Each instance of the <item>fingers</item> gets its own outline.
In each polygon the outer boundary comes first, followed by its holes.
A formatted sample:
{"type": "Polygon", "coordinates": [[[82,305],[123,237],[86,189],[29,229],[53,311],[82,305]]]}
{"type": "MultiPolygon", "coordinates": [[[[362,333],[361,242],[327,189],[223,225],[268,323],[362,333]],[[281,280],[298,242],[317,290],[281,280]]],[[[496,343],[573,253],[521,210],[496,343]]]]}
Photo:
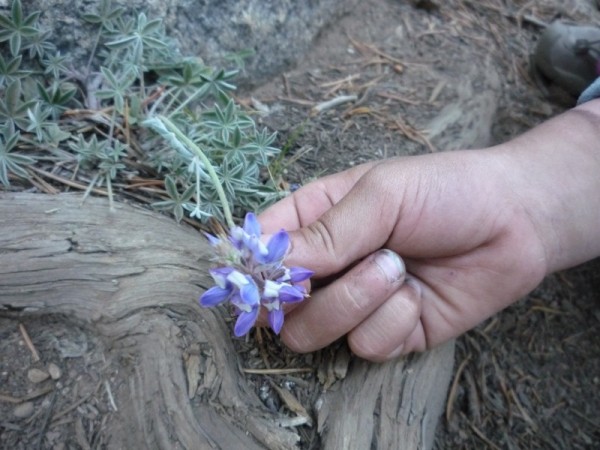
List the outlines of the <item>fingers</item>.
{"type": "Polygon", "coordinates": [[[289,231],[298,229],[312,223],[333,206],[350,191],[358,179],[374,165],[374,163],[367,163],[340,173],[321,178],[306,185],[270,207],[258,216],[264,233],[274,233],[282,228],[289,231]]]}
{"type": "Polygon", "coordinates": [[[361,357],[372,361],[381,362],[390,360],[415,349],[415,343],[419,329],[418,325],[421,312],[421,289],[418,281],[413,278],[407,278],[404,284],[385,301],[380,307],[349,333],[348,338],[349,345],[353,352],[361,357]]]}
{"type": "Polygon", "coordinates": [[[403,198],[396,188],[393,194],[384,192],[387,186],[379,186],[380,180],[375,180],[371,173],[361,178],[345,197],[308,225],[296,231],[290,232],[291,250],[288,258],[296,264],[311,268],[319,278],[340,272],[353,263],[362,259],[377,249],[384,247],[397,221],[398,208],[393,206],[403,198]]]}
{"type": "Polygon", "coordinates": [[[403,282],[406,274],[404,263],[393,251],[383,249],[372,254],[336,281],[314,292],[311,298],[287,316],[281,335],[284,342],[293,350],[303,352],[312,351],[323,347],[351,331],[364,321],[399,289],[403,282]]]}

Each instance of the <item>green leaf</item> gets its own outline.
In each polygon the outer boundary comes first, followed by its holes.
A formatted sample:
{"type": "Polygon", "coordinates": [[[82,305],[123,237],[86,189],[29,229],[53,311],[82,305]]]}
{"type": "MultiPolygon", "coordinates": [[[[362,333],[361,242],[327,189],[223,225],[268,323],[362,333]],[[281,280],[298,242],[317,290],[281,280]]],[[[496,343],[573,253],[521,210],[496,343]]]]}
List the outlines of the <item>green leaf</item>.
{"type": "Polygon", "coordinates": [[[5,126],[0,134],[0,182],[6,186],[11,185],[7,174],[12,173],[22,178],[28,178],[28,174],[24,166],[30,165],[35,163],[35,159],[25,155],[14,153],[15,148],[20,136],[19,132],[14,132],[7,124],[5,126]]]}
{"type": "Polygon", "coordinates": [[[171,210],[173,213],[177,222],[179,222],[183,219],[184,209],[189,209],[187,204],[194,194],[195,187],[193,184],[187,187],[183,193],[179,193],[176,183],[173,177],[168,174],[165,178],[165,188],[170,199],[153,203],[152,206],[161,210],[171,210]]]}
{"type": "Polygon", "coordinates": [[[105,43],[105,44],[108,48],[115,49],[120,49],[124,48],[129,47],[131,43],[136,41],[136,37],[134,36],[125,36],[117,40],[105,43]]]}
{"type": "Polygon", "coordinates": [[[12,20],[15,25],[21,24],[23,15],[21,1],[19,0],[14,0],[12,4],[11,10],[11,14],[12,20]]]}
{"type": "Polygon", "coordinates": [[[43,108],[40,102],[36,102],[33,108],[27,108],[27,114],[29,119],[29,123],[27,127],[26,126],[26,131],[35,132],[38,142],[43,142],[45,128],[52,124],[46,120],[50,115],[50,110],[46,108],[43,108]]]}
{"type": "MultiPolygon", "coordinates": [[[[145,24],[141,24],[142,32],[147,35],[153,33],[157,32],[159,31],[162,24],[162,19],[153,19],[145,24]]],[[[145,14],[144,17],[145,19],[145,14]]]]}
{"type": "Polygon", "coordinates": [[[99,15],[90,13],[88,14],[83,14],[82,18],[87,22],[94,24],[97,24],[102,23],[102,19],[99,15]]]}
{"type": "Polygon", "coordinates": [[[90,23],[95,24],[102,24],[106,27],[110,22],[120,17],[125,11],[123,7],[119,7],[111,8],[111,0],[102,0],[98,8],[98,10],[92,13],[88,13],[83,15],[83,19],[90,23]]]}
{"type": "Polygon", "coordinates": [[[14,57],[18,55],[21,48],[21,34],[17,33],[13,33],[10,38],[9,42],[9,46],[11,53],[14,57]]]}
{"type": "Polygon", "coordinates": [[[5,84],[7,84],[31,74],[32,72],[20,69],[22,58],[20,55],[11,59],[7,63],[0,53],[0,88],[5,84]]]}
{"type": "Polygon", "coordinates": [[[23,19],[23,13],[20,0],[15,0],[12,4],[10,17],[1,16],[0,23],[4,29],[0,33],[0,41],[9,41],[9,46],[12,56],[16,56],[20,53],[23,38],[33,37],[39,34],[39,30],[36,26],[41,12],[35,12],[23,19]]]}
{"type": "Polygon", "coordinates": [[[65,141],[71,137],[71,134],[60,129],[60,127],[55,123],[51,123],[45,130],[45,137],[44,141],[50,144],[51,146],[56,147],[62,142],[65,141]]]}

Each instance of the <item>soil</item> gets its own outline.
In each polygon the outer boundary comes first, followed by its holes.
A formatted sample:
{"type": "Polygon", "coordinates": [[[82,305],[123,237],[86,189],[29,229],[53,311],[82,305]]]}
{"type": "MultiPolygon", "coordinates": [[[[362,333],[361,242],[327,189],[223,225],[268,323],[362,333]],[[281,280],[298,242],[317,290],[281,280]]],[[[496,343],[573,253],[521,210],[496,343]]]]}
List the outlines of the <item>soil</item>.
{"type": "MultiPolygon", "coordinates": [[[[321,32],[312,51],[290,71],[253,90],[238,94],[240,102],[257,111],[257,119],[277,132],[285,154],[275,170],[290,187],[371,160],[393,156],[481,147],[505,141],[570,107],[574,100],[552,85],[539,86],[530,74],[529,58],[544,24],[556,19],[600,25],[600,15],[594,2],[581,0],[481,1],[460,0],[434,1],[365,0],[350,14],[321,32]],[[350,95],[336,106],[322,106],[324,102],[350,95]]],[[[600,261],[593,262],[549,277],[527,297],[458,339],[454,379],[434,447],[441,449],[523,448],[592,449],[600,446],[600,261]]],[[[0,317],[0,449],[33,449],[106,448],[106,422],[117,406],[112,393],[122,382],[119,362],[104,360],[102,343],[65,317],[46,317],[21,321],[0,317]],[[51,364],[54,378],[36,379],[35,368],[49,373],[51,364]]],[[[267,358],[271,367],[306,367],[314,370],[286,376],[286,384],[309,412],[328,380],[326,360],[348,360],[343,342],[311,355],[295,355],[285,351],[272,336],[256,332],[250,341],[237,344],[244,367],[256,367],[267,358]],[[265,358],[265,346],[271,355],[265,358]]],[[[247,375],[266,405],[276,411],[285,402],[274,393],[273,381],[280,382],[278,376],[247,375]]],[[[315,427],[303,424],[301,448],[320,448],[315,427]]]]}

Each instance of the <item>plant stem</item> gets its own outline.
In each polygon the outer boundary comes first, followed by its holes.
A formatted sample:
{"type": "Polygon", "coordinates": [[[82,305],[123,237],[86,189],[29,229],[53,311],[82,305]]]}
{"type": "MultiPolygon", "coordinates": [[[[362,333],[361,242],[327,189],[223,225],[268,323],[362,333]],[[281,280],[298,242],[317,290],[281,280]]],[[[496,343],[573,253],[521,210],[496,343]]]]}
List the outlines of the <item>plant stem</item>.
{"type": "Polygon", "coordinates": [[[178,106],[169,116],[173,116],[178,113],[193,100],[200,95],[202,95],[205,91],[206,90],[201,88],[197,90],[178,106]]]}
{"type": "Polygon", "coordinates": [[[190,139],[172,122],[167,118],[163,116],[158,116],[158,119],[162,121],[167,128],[182,142],[190,149],[195,152],[205,166],[211,180],[222,204],[223,210],[223,214],[227,222],[228,227],[232,229],[235,225],[226,195],[224,191],[220,180],[210,161],[198,145],[197,145],[190,139]]]}

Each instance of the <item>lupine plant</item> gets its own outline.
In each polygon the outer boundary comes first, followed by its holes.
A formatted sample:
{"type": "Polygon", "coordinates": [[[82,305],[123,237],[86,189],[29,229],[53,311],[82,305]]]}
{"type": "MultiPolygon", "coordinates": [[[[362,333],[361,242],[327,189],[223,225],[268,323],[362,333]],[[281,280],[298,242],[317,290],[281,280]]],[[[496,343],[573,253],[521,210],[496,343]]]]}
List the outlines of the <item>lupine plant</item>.
{"type": "Polygon", "coordinates": [[[282,263],[289,247],[289,237],[285,229],[275,233],[265,245],[260,239],[261,231],[256,215],[248,213],[245,218],[243,227],[234,226],[227,235],[217,237],[207,233],[208,238],[215,251],[216,258],[220,266],[209,271],[216,285],[205,292],[200,299],[201,306],[210,307],[229,301],[238,317],[233,332],[237,337],[247,334],[257,320],[261,307],[266,309],[270,326],[275,333],[280,333],[284,320],[283,304],[296,303],[305,299],[308,295],[304,286],[300,283],[310,278],[314,272],[301,267],[287,267],[282,263]]]}
{"type": "MultiPolygon", "coordinates": [[[[266,177],[272,163],[281,152],[274,145],[276,134],[258,128],[251,115],[236,104],[231,96],[236,69],[227,70],[208,67],[198,58],[181,56],[159,19],[149,19],[143,12],[129,17],[123,8],[111,6],[111,0],[101,0],[97,11],[82,15],[82,23],[94,32],[94,44],[86,61],[75,61],[58,49],[52,40],[52,33],[40,26],[41,11],[25,13],[20,0],[13,0],[9,15],[0,15],[0,188],[12,189],[14,181],[26,186],[36,177],[48,178],[45,183],[60,183],[85,189],[85,195],[104,189],[111,202],[114,195],[127,196],[136,184],[165,187],[144,190],[144,198],[156,208],[172,213],[178,222],[187,216],[192,220],[225,222],[230,232],[219,236],[207,235],[214,249],[218,266],[210,272],[217,285],[202,296],[200,304],[208,307],[228,301],[239,315],[234,332],[239,336],[247,333],[254,324],[261,306],[267,310],[271,327],[278,333],[283,323],[283,304],[301,301],[308,295],[300,283],[310,277],[311,272],[301,268],[286,268],[282,262],[289,244],[287,233],[280,231],[265,245],[260,242],[260,229],[254,213],[247,213],[243,227],[236,226],[234,218],[243,216],[245,211],[257,211],[283,195],[273,177],[266,177]]],[[[243,63],[239,54],[231,60],[243,63]]]]}
{"type": "Polygon", "coordinates": [[[248,210],[259,210],[283,195],[273,177],[265,177],[272,161],[281,151],[274,146],[276,135],[258,127],[250,114],[239,107],[231,97],[237,68],[226,70],[206,66],[199,58],[182,56],[172,40],[168,38],[160,19],[149,19],[143,12],[129,17],[121,7],[113,7],[110,0],[101,0],[97,10],[83,15],[81,19],[95,37],[94,45],[86,61],[75,61],[55,47],[51,33],[40,25],[41,12],[24,13],[21,0],[13,0],[10,13],[0,18],[0,184],[10,189],[12,182],[26,183],[31,177],[31,167],[53,172],[54,178],[81,182],[89,190],[104,187],[111,200],[115,192],[126,195],[123,185],[157,178],[163,181],[165,190],[145,190],[148,200],[157,208],[172,213],[180,221],[186,216],[205,222],[211,217],[223,222],[228,204],[238,217],[248,210]],[[209,181],[208,170],[210,165],[224,186],[222,196],[209,181]],[[182,135],[203,151],[207,161],[201,161],[188,145],[180,142],[182,135]],[[161,133],[168,120],[169,134],[161,133]],[[173,128],[179,129],[176,139],[173,135],[173,128]]]}

